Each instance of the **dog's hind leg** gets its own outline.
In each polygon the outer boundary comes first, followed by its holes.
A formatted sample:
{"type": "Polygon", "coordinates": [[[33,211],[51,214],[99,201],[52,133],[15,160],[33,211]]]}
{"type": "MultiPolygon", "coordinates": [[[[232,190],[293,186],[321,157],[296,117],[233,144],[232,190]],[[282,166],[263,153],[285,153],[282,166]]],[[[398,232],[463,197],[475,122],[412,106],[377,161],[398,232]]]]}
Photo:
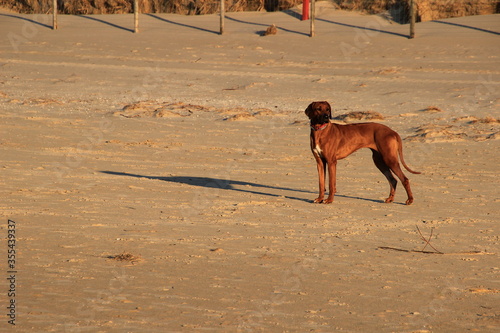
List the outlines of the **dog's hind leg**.
{"type": "Polygon", "coordinates": [[[390,185],[390,192],[389,196],[385,201],[386,203],[390,203],[394,201],[395,192],[397,184],[397,180],[394,177],[391,171],[391,168],[385,163],[381,154],[377,151],[373,149],[371,149],[373,154],[372,155],[373,160],[376,166],[382,173],[387,179],[390,185]]]}
{"type": "Polygon", "coordinates": [[[407,193],[408,197],[406,201],[406,205],[410,205],[412,204],[414,200],[410,186],[410,182],[403,172],[400,166],[397,155],[393,154],[389,155],[390,156],[383,155],[385,164],[389,167],[392,172],[399,178],[407,193]]]}
{"type": "Polygon", "coordinates": [[[408,197],[406,201],[406,205],[410,205],[412,204],[414,200],[412,192],[410,187],[410,183],[409,179],[405,176],[399,164],[400,163],[395,163],[391,168],[392,172],[400,179],[407,193],[408,197]]]}

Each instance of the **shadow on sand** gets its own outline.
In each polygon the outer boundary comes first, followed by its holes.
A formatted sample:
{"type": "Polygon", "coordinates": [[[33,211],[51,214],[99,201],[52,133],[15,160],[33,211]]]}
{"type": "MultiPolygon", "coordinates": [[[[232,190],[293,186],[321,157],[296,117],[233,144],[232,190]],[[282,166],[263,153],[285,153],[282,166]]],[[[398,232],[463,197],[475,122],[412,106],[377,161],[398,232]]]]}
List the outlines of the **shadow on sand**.
{"type": "Polygon", "coordinates": [[[126,28],[110,22],[108,22],[102,19],[98,18],[94,16],[80,15],[75,15],[78,17],[86,19],[91,20],[105,24],[118,29],[134,33],[134,29],[132,29],[126,28]]]}
{"type": "MultiPolygon", "coordinates": [[[[52,29],[52,26],[35,20],[20,16],[17,15],[0,13],[0,16],[9,17],[18,19],[26,21],[43,27],[46,28],[52,29]]],[[[48,16],[47,16],[43,16],[41,17],[48,18],[48,16]]]]}
{"type": "MultiPolygon", "coordinates": [[[[269,27],[269,24],[256,23],[254,22],[246,21],[233,18],[229,16],[226,16],[226,19],[232,21],[244,24],[259,26],[265,27],[265,28],[269,27]]],[[[284,28],[279,26],[277,26],[278,29],[284,31],[301,35],[309,36],[309,34],[307,33],[302,32],[284,28]]],[[[262,31],[256,31],[255,33],[259,35],[262,35],[265,30],[265,29],[262,31]]]]}
{"type": "Polygon", "coordinates": [[[317,21],[321,21],[332,24],[346,27],[358,29],[368,31],[396,36],[400,37],[409,38],[409,35],[393,32],[380,29],[373,27],[366,27],[344,23],[339,22],[325,19],[317,18],[316,19],[317,21]]]}
{"type": "Polygon", "coordinates": [[[167,23],[172,24],[179,26],[193,29],[197,30],[214,34],[220,34],[220,32],[207,29],[195,26],[177,22],[163,18],[153,14],[145,14],[148,16],[167,23]]]}
{"type": "Polygon", "coordinates": [[[497,32],[485,29],[469,26],[467,25],[450,22],[442,21],[436,20],[438,21],[432,21],[435,23],[443,24],[465,28],[479,31],[496,35],[500,35],[500,32],[497,32]]]}
{"type": "MultiPolygon", "coordinates": [[[[165,177],[141,175],[122,172],[108,171],[100,171],[101,173],[111,175],[138,178],[144,178],[153,180],[157,180],[182,184],[206,188],[211,188],[227,190],[272,197],[283,197],[288,199],[306,202],[312,202],[312,197],[314,196],[314,192],[303,190],[277,186],[272,186],[249,182],[218,178],[190,176],[175,176],[165,177]],[[296,192],[305,193],[311,196],[311,198],[303,198],[272,193],[266,190],[277,190],[291,192],[296,192]]],[[[336,194],[336,197],[341,197],[379,203],[383,203],[383,200],[376,200],[358,197],[336,194]]]]}

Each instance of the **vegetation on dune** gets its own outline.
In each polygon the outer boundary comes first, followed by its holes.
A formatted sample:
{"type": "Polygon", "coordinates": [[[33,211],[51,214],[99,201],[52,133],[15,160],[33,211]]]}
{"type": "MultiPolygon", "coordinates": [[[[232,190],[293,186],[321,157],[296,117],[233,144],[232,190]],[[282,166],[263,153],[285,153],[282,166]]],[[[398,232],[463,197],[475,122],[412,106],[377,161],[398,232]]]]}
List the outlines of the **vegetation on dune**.
{"type": "MultiPolygon", "coordinates": [[[[496,0],[416,0],[418,21],[426,21],[451,17],[500,13],[500,1],[496,0]]],[[[219,0],[139,0],[141,13],[174,13],[188,15],[212,14],[219,12],[220,4],[219,0]]],[[[112,14],[131,13],[133,9],[133,0],[58,0],[59,12],[63,14],[112,14]]],[[[360,11],[372,14],[388,12],[394,20],[405,23],[408,19],[408,6],[409,0],[322,0],[329,1],[337,8],[347,10],[360,11]]],[[[245,11],[277,11],[289,9],[302,3],[302,0],[226,0],[226,11],[230,12],[245,11]]],[[[21,13],[51,13],[52,1],[44,0],[0,0],[0,6],[21,13]]]]}

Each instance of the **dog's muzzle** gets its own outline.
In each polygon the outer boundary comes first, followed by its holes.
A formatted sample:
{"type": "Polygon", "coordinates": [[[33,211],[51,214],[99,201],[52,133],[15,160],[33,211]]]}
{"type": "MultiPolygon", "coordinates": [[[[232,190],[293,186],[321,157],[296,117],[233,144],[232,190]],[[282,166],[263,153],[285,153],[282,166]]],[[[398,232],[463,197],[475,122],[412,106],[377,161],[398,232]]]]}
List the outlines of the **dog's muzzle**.
{"type": "Polygon", "coordinates": [[[317,131],[325,129],[328,123],[330,123],[330,118],[329,114],[321,114],[323,115],[318,115],[318,116],[311,120],[311,128],[315,131],[317,131]]]}
{"type": "Polygon", "coordinates": [[[322,114],[317,117],[313,123],[318,124],[322,124],[329,123],[330,121],[330,116],[327,114],[322,114]]]}

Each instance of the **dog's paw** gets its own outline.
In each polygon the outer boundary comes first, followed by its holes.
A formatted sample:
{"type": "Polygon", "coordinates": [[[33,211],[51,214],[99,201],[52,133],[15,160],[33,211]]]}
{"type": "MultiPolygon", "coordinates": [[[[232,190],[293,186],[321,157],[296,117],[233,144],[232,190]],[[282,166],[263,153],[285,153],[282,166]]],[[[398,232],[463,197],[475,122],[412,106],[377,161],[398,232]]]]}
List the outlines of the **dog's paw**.
{"type": "Polygon", "coordinates": [[[413,198],[409,198],[408,200],[407,198],[406,205],[411,205],[413,202],[413,198]]]}
{"type": "Polygon", "coordinates": [[[315,203],[323,203],[323,198],[317,198],[312,202],[315,203]]]}
{"type": "Polygon", "coordinates": [[[333,203],[333,198],[328,198],[322,202],[325,204],[329,204],[333,203]]]}

